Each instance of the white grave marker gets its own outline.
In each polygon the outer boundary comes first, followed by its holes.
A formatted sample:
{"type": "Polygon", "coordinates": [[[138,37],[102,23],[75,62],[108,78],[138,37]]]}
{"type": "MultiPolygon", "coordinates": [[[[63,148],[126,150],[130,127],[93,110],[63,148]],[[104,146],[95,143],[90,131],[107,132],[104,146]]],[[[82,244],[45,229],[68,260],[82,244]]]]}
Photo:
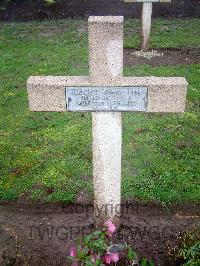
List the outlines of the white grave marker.
{"type": "Polygon", "coordinates": [[[124,0],[124,2],[141,2],[143,3],[142,12],[142,34],[141,49],[145,51],[148,51],[149,47],[150,35],[151,29],[151,25],[152,7],[152,3],[155,2],[162,2],[160,3],[167,2],[171,2],[171,0],[124,0]]]}
{"type": "Polygon", "coordinates": [[[98,17],[94,16],[89,18],[89,64],[90,76],[33,76],[28,79],[28,88],[29,106],[32,111],[55,111],[59,112],[72,111],[92,111],[93,149],[93,169],[95,218],[98,224],[109,218],[114,220],[118,216],[121,200],[121,160],[122,130],[121,111],[162,112],[183,112],[185,107],[187,84],[185,78],[178,78],[172,77],[168,78],[154,77],[123,77],[123,17],[108,16],[102,17],[98,17]]]}

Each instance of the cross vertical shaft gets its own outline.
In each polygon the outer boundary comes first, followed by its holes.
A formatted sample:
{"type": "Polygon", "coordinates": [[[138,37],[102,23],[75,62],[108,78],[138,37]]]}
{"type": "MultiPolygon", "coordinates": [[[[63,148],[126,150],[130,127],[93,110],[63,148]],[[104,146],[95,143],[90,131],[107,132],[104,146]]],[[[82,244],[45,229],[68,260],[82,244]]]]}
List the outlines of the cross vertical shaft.
{"type": "Polygon", "coordinates": [[[150,34],[151,30],[151,25],[152,7],[152,2],[145,2],[143,3],[142,12],[142,44],[141,46],[143,51],[148,51],[149,47],[150,34]]]}
{"type": "MultiPolygon", "coordinates": [[[[94,194],[95,216],[96,223],[99,224],[109,218],[114,220],[119,212],[121,197],[121,156],[122,136],[121,113],[115,112],[92,112],[93,142],[93,172],[94,194]]],[[[95,85],[109,86],[117,78],[123,74],[123,17],[91,17],[89,20],[89,49],[90,75],[91,83],[95,85]]]]}

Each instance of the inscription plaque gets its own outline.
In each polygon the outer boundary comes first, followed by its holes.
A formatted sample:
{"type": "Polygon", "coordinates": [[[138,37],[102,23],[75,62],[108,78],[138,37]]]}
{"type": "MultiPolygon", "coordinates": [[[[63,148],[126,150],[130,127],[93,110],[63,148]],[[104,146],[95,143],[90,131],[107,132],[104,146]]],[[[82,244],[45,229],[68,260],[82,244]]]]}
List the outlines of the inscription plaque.
{"type": "Polygon", "coordinates": [[[145,112],[147,109],[147,95],[148,91],[147,87],[121,87],[117,86],[113,87],[104,87],[96,86],[94,87],[66,87],[66,107],[68,111],[94,111],[92,112],[101,111],[112,111],[121,112],[138,111],[145,112]]]}

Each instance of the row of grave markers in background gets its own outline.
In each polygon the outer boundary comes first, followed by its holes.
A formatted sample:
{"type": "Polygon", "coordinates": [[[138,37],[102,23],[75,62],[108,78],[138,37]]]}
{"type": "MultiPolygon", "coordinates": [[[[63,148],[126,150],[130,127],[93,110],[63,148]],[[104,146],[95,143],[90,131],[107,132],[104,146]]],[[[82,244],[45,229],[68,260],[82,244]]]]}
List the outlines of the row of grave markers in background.
{"type": "MultiPolygon", "coordinates": [[[[122,126],[121,111],[134,112],[175,112],[184,112],[187,87],[187,83],[184,77],[123,77],[123,17],[119,16],[109,16],[101,17],[91,16],[88,22],[89,46],[89,76],[33,76],[28,79],[28,88],[29,106],[32,111],[59,112],[71,111],[92,112],[93,162],[94,206],[96,224],[101,224],[109,218],[116,221],[119,214],[121,199],[121,173],[122,139],[122,126]],[[106,213],[104,208],[110,206],[110,209],[106,208],[106,213]]],[[[66,135],[66,138],[71,137],[66,135]]]]}
{"type": "Polygon", "coordinates": [[[152,3],[154,2],[158,2],[162,3],[167,2],[171,2],[171,0],[124,0],[124,2],[131,2],[135,3],[136,2],[143,3],[142,12],[142,18],[141,16],[142,24],[142,30],[141,32],[142,36],[141,45],[141,49],[144,51],[148,51],[149,47],[150,38],[151,26],[152,8],[152,3]]]}

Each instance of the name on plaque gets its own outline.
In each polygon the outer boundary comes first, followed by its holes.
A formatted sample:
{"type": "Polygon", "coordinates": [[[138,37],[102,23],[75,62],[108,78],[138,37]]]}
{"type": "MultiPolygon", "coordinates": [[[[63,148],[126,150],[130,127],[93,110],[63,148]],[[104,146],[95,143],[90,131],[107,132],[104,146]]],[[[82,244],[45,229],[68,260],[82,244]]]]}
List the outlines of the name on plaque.
{"type": "Polygon", "coordinates": [[[97,86],[93,87],[66,87],[66,106],[68,111],[94,111],[92,112],[101,111],[115,111],[119,112],[138,111],[145,112],[147,109],[147,97],[148,91],[147,87],[104,87],[97,86]]]}

